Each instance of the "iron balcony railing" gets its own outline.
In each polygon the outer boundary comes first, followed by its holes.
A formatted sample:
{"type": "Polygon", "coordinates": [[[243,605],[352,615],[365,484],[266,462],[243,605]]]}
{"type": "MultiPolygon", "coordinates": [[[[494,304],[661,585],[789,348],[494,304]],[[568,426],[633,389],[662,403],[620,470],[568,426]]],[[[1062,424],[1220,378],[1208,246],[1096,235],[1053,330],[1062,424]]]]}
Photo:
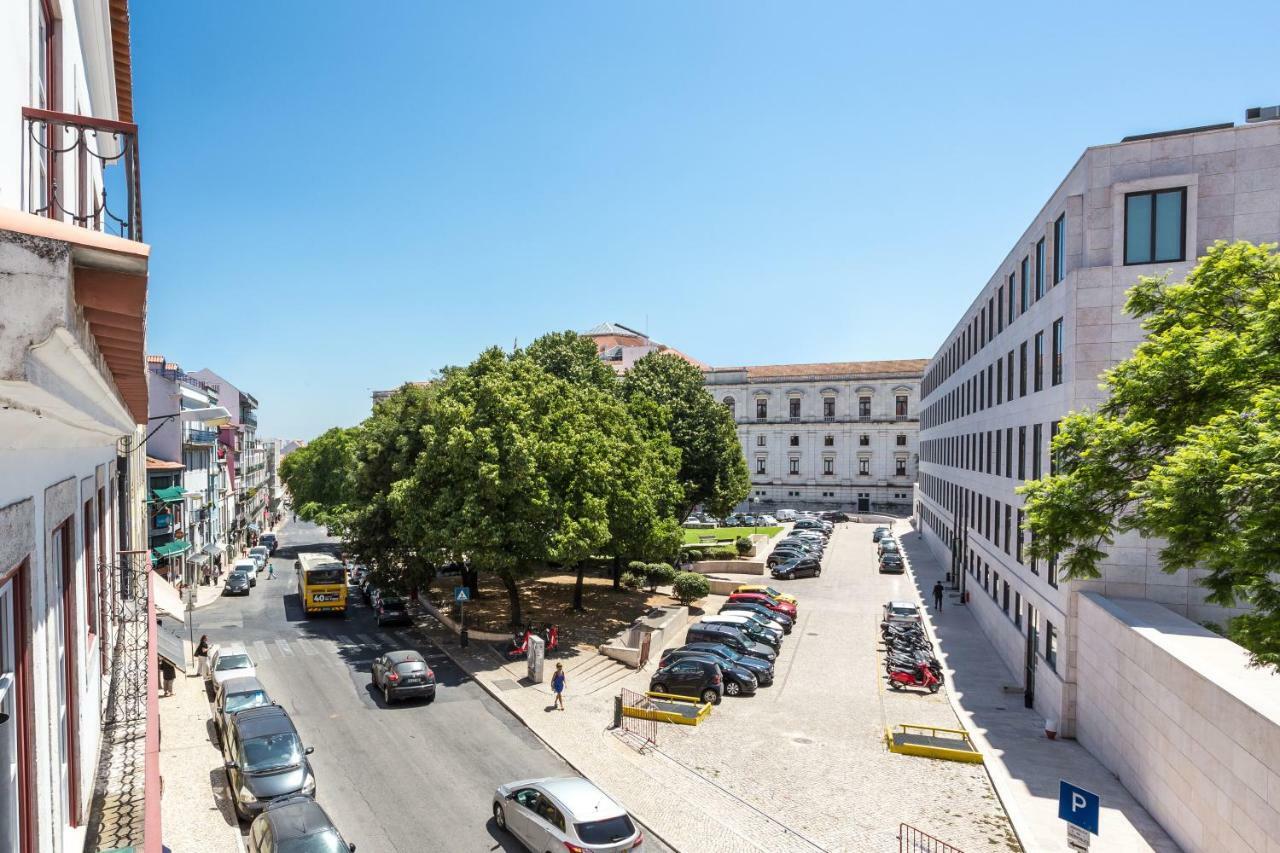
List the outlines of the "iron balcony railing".
{"type": "Polygon", "coordinates": [[[142,228],[138,131],[135,124],[27,107],[21,109],[24,139],[22,173],[24,185],[22,196],[25,211],[50,218],[70,221],[82,227],[115,234],[137,242],[143,239],[142,228]]]}
{"type": "Polygon", "coordinates": [[[194,428],[188,428],[184,436],[184,440],[187,444],[196,445],[212,445],[216,443],[218,436],[217,431],[212,429],[194,428]]]}

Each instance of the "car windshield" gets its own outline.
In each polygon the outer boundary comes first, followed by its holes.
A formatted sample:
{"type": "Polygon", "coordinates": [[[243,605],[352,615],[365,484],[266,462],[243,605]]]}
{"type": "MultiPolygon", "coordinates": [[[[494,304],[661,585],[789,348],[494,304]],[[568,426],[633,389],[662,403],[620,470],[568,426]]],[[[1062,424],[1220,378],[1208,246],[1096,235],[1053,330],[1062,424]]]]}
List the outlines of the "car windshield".
{"type": "Polygon", "coordinates": [[[249,772],[259,772],[293,766],[301,763],[303,752],[299,739],[296,734],[289,732],[244,740],[241,749],[241,768],[249,772]]]}
{"type": "Polygon", "coordinates": [[[340,566],[327,566],[321,568],[311,569],[306,572],[306,584],[311,585],[339,584],[344,582],[344,569],[340,566]]]}
{"type": "Polygon", "coordinates": [[[587,844],[609,844],[629,839],[635,832],[635,828],[628,815],[623,814],[615,817],[596,821],[576,823],[575,828],[580,839],[587,844]]]}
{"type": "Polygon", "coordinates": [[[406,661],[395,665],[396,672],[402,675],[414,674],[424,672],[426,668],[425,663],[418,661],[406,661]]]}
{"type": "Polygon", "coordinates": [[[912,606],[891,606],[891,612],[895,615],[911,616],[916,614],[916,608],[912,606]]]}
{"type": "Polygon", "coordinates": [[[404,602],[398,599],[384,597],[382,600],[382,606],[384,610],[391,611],[403,611],[405,608],[404,602]]]}
{"type": "Polygon", "coordinates": [[[230,713],[250,708],[269,705],[270,701],[264,690],[256,690],[244,693],[227,695],[225,702],[225,710],[230,713]]]}
{"type": "Polygon", "coordinates": [[[231,654],[219,657],[215,666],[215,671],[225,671],[244,668],[251,668],[252,664],[247,654],[231,654]]]}
{"type": "Polygon", "coordinates": [[[277,842],[274,849],[278,853],[347,853],[348,848],[334,829],[330,828],[318,833],[299,838],[288,839],[277,842]]]}

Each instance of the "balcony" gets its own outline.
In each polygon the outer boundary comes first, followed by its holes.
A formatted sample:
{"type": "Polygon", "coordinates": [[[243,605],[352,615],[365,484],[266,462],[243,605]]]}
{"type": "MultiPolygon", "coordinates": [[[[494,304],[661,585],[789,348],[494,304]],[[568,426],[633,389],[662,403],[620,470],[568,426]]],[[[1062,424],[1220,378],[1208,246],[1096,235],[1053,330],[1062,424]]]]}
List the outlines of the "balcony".
{"type": "Polygon", "coordinates": [[[837,424],[907,424],[918,423],[919,419],[915,417],[853,416],[817,417],[758,417],[752,418],[736,418],[736,424],[743,426],[757,425],[800,424],[824,424],[828,425],[837,424]]]}
{"type": "Polygon", "coordinates": [[[255,413],[246,409],[242,409],[240,419],[242,423],[256,429],[258,421],[255,413]]]}
{"type": "Polygon", "coordinates": [[[23,210],[28,213],[70,222],[88,229],[110,233],[135,241],[142,241],[142,227],[137,129],[136,124],[25,107],[21,109],[25,144],[21,169],[23,210]]]}
{"type": "Polygon", "coordinates": [[[186,428],[183,439],[185,444],[201,446],[211,446],[216,443],[218,436],[217,430],[196,428],[186,428]]]}

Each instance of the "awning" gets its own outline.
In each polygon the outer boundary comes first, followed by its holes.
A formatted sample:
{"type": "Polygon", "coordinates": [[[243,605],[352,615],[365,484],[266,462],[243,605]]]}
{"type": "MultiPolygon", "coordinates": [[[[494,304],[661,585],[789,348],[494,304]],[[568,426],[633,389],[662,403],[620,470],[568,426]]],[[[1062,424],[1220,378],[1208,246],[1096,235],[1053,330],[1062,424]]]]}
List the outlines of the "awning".
{"type": "Polygon", "coordinates": [[[210,559],[210,555],[201,551],[187,558],[188,565],[198,566],[207,565],[210,559]]]}
{"type": "Polygon", "coordinates": [[[203,553],[213,556],[217,556],[223,553],[226,549],[226,543],[224,542],[206,544],[202,549],[203,553]]]}
{"type": "Polygon", "coordinates": [[[162,626],[157,631],[157,652],[158,656],[170,661],[176,667],[186,673],[187,669],[185,646],[181,637],[162,626]]]}
{"type": "Polygon", "coordinates": [[[155,497],[154,501],[170,503],[182,501],[184,494],[184,489],[179,486],[152,490],[155,497]]]}
{"type": "Polygon", "coordinates": [[[176,540],[174,541],[162,544],[153,549],[153,554],[156,559],[161,559],[178,555],[190,550],[191,546],[189,542],[184,540],[176,540]]]}
{"type": "Polygon", "coordinates": [[[249,523],[246,527],[247,530],[254,532],[257,532],[261,529],[257,523],[249,523]]]}
{"type": "Polygon", "coordinates": [[[170,583],[158,574],[152,572],[152,579],[153,585],[152,589],[155,600],[156,610],[165,612],[181,622],[185,621],[185,608],[180,595],[170,583]]]}

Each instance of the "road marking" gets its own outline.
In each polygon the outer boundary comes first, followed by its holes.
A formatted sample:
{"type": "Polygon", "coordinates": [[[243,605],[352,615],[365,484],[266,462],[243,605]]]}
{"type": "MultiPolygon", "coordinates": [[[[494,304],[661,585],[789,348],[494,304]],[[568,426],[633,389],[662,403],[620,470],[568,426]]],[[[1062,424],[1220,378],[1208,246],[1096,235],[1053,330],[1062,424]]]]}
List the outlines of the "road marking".
{"type": "Polygon", "coordinates": [[[356,645],[349,638],[344,635],[334,635],[333,640],[338,646],[345,646],[356,645]]]}
{"type": "Polygon", "coordinates": [[[275,643],[283,655],[288,656],[293,656],[294,652],[290,648],[287,642],[282,638],[276,638],[275,643]]]}
{"type": "Polygon", "coordinates": [[[309,656],[313,656],[318,653],[312,641],[305,638],[295,638],[294,642],[298,645],[304,655],[309,656]]]}
{"type": "Polygon", "coordinates": [[[357,634],[356,638],[361,645],[374,645],[376,641],[368,635],[364,634],[357,634]]]}
{"type": "Polygon", "coordinates": [[[257,656],[256,663],[260,664],[268,662],[272,659],[265,642],[259,640],[252,644],[257,656]]]}
{"type": "Polygon", "coordinates": [[[397,644],[406,647],[410,647],[416,644],[413,640],[402,632],[395,632],[390,634],[397,644]]]}

